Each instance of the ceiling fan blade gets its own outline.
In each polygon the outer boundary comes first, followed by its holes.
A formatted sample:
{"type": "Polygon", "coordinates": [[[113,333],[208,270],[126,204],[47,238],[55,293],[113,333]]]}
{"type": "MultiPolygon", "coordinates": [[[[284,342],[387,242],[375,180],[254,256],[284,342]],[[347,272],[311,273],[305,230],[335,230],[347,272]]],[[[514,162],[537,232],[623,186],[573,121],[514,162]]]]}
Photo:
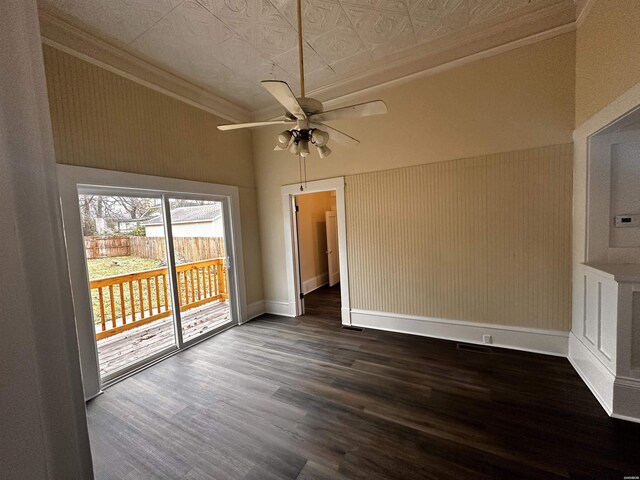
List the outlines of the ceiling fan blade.
{"type": "Polygon", "coordinates": [[[299,119],[305,119],[306,115],[295,96],[286,82],[274,80],[266,80],[261,82],[263,86],[280,104],[284,106],[286,110],[299,119]]]}
{"type": "Polygon", "coordinates": [[[256,127],[272,125],[281,124],[294,124],[294,121],[286,120],[275,120],[277,121],[254,122],[250,123],[234,124],[222,125],[218,125],[217,128],[224,131],[231,130],[256,127]]]}
{"type": "Polygon", "coordinates": [[[322,122],[347,118],[363,117],[388,113],[387,106],[383,101],[378,100],[365,103],[353,105],[311,115],[309,119],[316,122],[322,122]]]}
{"type": "Polygon", "coordinates": [[[321,123],[310,123],[311,128],[318,128],[325,131],[329,132],[329,139],[343,144],[347,146],[357,146],[360,142],[356,139],[340,131],[325,124],[321,123]]]}

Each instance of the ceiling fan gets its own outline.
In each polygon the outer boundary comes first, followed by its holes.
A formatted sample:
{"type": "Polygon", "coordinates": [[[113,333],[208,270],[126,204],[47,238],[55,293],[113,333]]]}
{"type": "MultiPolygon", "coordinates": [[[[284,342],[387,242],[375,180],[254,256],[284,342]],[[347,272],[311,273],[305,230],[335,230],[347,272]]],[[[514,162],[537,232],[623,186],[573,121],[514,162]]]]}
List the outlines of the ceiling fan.
{"type": "Polygon", "coordinates": [[[287,83],[283,81],[273,80],[266,80],[261,82],[262,86],[286,109],[285,118],[271,121],[224,125],[217,126],[218,130],[230,130],[282,124],[292,126],[278,135],[275,150],[289,150],[292,154],[304,157],[310,155],[309,144],[317,147],[320,158],[325,158],[332,152],[328,145],[329,139],[350,146],[359,144],[358,140],[338,130],[327,125],[322,122],[348,118],[363,117],[387,113],[386,104],[380,100],[352,105],[324,112],[322,103],[312,98],[305,97],[303,42],[302,27],[301,0],[297,0],[298,41],[299,53],[300,85],[301,97],[296,97],[287,83]]]}

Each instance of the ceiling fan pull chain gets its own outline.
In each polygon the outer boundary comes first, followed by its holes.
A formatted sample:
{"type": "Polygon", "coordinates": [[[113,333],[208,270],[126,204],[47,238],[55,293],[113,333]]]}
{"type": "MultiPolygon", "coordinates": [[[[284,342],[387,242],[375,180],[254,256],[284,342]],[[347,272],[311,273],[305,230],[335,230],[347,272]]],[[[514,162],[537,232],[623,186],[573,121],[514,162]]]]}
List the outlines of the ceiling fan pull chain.
{"type": "Polygon", "coordinates": [[[303,165],[304,175],[304,185],[305,189],[308,187],[307,182],[307,171],[306,160],[306,156],[302,156],[303,165]]]}
{"type": "Polygon", "coordinates": [[[300,186],[300,191],[304,191],[303,177],[302,168],[302,159],[303,159],[302,155],[298,154],[299,160],[299,166],[300,186]]]}

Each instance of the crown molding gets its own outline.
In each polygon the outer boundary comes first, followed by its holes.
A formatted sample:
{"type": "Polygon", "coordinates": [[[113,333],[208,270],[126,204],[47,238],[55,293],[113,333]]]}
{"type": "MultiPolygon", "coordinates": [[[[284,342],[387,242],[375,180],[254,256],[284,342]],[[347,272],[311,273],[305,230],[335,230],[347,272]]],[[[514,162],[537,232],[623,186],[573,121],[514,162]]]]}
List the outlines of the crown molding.
{"type": "MultiPolygon", "coordinates": [[[[407,82],[439,73],[469,63],[554,37],[575,30],[577,11],[583,19],[595,0],[567,0],[560,3],[549,0],[541,3],[539,8],[524,15],[513,13],[504,18],[483,23],[432,41],[427,46],[421,45],[400,53],[392,59],[383,59],[362,67],[346,78],[312,90],[306,94],[323,102],[325,109],[333,108],[346,102],[372,95],[407,82]]],[[[43,43],[174,98],[233,122],[246,122],[281,116],[281,107],[273,105],[252,112],[212,93],[208,90],[186,80],[74,26],[52,14],[40,9],[39,13],[42,39],[43,43]]]]}
{"type": "Polygon", "coordinates": [[[41,9],[39,15],[42,43],[48,45],[142,85],[232,122],[247,122],[252,117],[249,111],[151,63],[141,59],[124,50],[94,36],[41,9]]]}
{"type": "Polygon", "coordinates": [[[516,49],[574,31],[575,27],[572,23],[518,40],[463,57],[411,74],[388,81],[348,94],[336,97],[323,103],[329,109],[338,107],[342,104],[360,99],[409,82],[437,74],[454,68],[516,49]]]}
{"type": "MultiPolygon", "coordinates": [[[[424,46],[412,49],[394,59],[367,65],[350,77],[307,92],[307,96],[315,98],[323,102],[325,109],[334,108],[348,101],[358,100],[410,81],[429,76],[469,63],[574,31],[576,27],[575,18],[576,11],[574,3],[570,2],[538,10],[527,15],[519,17],[513,17],[506,23],[496,23],[488,29],[484,26],[471,32],[463,32],[445,37],[429,44],[430,53],[425,55],[424,46]]],[[[275,105],[252,112],[253,121],[281,116],[281,108],[275,105]]]]}

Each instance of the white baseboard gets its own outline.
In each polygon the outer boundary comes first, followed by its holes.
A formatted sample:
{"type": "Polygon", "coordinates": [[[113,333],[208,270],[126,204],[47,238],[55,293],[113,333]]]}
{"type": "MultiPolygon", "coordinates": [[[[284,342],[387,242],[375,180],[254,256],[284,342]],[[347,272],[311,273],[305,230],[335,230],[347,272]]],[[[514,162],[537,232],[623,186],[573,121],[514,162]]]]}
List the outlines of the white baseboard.
{"type": "Polygon", "coordinates": [[[251,320],[265,313],[266,312],[265,307],[265,302],[262,300],[254,302],[247,305],[247,318],[243,323],[251,320]]]}
{"type": "Polygon", "coordinates": [[[624,419],[640,423],[640,379],[628,378],[617,376],[614,382],[614,388],[613,417],[624,419]]]}
{"type": "Polygon", "coordinates": [[[328,283],[329,279],[327,271],[326,272],[307,280],[303,282],[303,291],[305,295],[315,290],[328,283]]]}
{"type": "Polygon", "coordinates": [[[572,332],[569,338],[569,361],[604,409],[608,415],[615,418],[640,423],[640,379],[617,376],[599,360],[597,356],[572,332]]]}
{"type": "Polygon", "coordinates": [[[342,306],[341,309],[341,321],[342,325],[344,325],[348,326],[352,325],[351,313],[351,309],[348,307],[342,306]]]}
{"type": "Polygon", "coordinates": [[[640,417],[631,417],[615,413],[612,413],[611,416],[613,418],[632,422],[636,423],[640,423],[640,417]]]}
{"type": "Polygon", "coordinates": [[[608,414],[611,415],[613,410],[613,388],[615,377],[613,373],[585,346],[572,331],[569,337],[569,350],[568,359],[576,371],[608,414]]]}
{"type": "Polygon", "coordinates": [[[566,357],[568,350],[568,332],[496,325],[407,315],[353,309],[351,313],[351,325],[356,326],[431,337],[477,344],[483,344],[483,335],[492,335],[492,340],[491,346],[501,347],[525,351],[566,357]]]}
{"type": "Polygon", "coordinates": [[[265,313],[292,317],[296,317],[296,308],[295,303],[290,303],[286,301],[269,300],[265,300],[264,305],[265,313]]]}

